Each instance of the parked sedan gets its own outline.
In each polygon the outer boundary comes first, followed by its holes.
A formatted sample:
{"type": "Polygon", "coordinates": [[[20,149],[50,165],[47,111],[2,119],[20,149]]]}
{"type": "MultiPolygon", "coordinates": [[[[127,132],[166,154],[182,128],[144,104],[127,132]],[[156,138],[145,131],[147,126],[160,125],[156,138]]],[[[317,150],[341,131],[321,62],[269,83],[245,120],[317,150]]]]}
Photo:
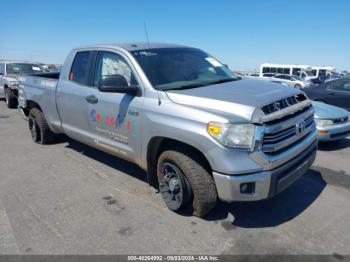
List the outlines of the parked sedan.
{"type": "Polygon", "coordinates": [[[301,78],[297,76],[285,74],[278,74],[270,78],[274,81],[276,80],[282,83],[284,83],[291,87],[299,88],[303,88],[311,86],[313,84],[309,81],[306,81],[301,78]]]}
{"type": "Polygon", "coordinates": [[[311,100],[318,101],[336,106],[340,107],[349,111],[350,111],[350,79],[336,79],[338,80],[333,80],[319,85],[314,87],[305,88],[303,91],[308,95],[311,100]]]}
{"type": "Polygon", "coordinates": [[[350,129],[349,112],[341,108],[330,105],[323,103],[315,101],[312,103],[315,109],[315,118],[319,141],[334,141],[339,140],[348,136],[350,136],[350,129]]]}

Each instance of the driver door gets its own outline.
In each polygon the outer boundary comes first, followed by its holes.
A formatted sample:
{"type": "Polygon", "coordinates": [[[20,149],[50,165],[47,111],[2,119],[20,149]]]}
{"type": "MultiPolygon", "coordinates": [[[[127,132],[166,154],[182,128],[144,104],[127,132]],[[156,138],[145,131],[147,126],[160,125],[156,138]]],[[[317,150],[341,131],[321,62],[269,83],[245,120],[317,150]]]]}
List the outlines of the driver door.
{"type": "Polygon", "coordinates": [[[91,134],[93,135],[94,142],[100,149],[108,152],[128,160],[137,161],[141,145],[140,140],[141,132],[142,96],[119,92],[103,92],[99,90],[100,83],[109,76],[117,76],[119,82],[114,85],[127,86],[138,86],[140,81],[137,80],[133,69],[126,57],[118,53],[106,51],[98,51],[95,64],[94,87],[89,95],[96,97],[98,102],[89,105],[89,118],[91,134]]]}

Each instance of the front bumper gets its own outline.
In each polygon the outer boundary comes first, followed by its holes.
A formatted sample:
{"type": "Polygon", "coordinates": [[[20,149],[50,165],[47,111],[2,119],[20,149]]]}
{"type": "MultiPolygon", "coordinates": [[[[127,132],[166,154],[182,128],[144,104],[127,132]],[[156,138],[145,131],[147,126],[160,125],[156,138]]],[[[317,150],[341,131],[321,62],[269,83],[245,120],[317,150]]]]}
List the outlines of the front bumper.
{"type": "Polygon", "coordinates": [[[321,141],[332,141],[339,140],[348,136],[350,136],[350,121],[349,121],[345,123],[321,127],[317,126],[318,136],[318,140],[321,141]]]}
{"type": "Polygon", "coordinates": [[[317,142],[315,139],[305,151],[286,163],[276,168],[269,171],[264,171],[250,174],[240,175],[226,175],[215,172],[213,172],[214,181],[215,181],[218,193],[220,199],[227,202],[240,201],[253,201],[271,198],[288,187],[300,177],[308,171],[315,159],[317,148],[317,142]],[[246,193],[242,192],[242,184],[250,183],[254,184],[254,192],[246,193]]]}

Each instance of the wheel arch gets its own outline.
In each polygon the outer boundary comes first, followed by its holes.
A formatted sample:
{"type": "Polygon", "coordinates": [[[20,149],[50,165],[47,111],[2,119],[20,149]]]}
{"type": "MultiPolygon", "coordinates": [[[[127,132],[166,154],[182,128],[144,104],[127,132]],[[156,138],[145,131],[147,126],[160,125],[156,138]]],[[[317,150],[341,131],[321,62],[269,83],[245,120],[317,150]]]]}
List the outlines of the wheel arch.
{"type": "Polygon", "coordinates": [[[210,163],[202,152],[194,146],[176,139],[166,137],[158,136],[155,137],[151,138],[147,146],[146,160],[147,164],[147,178],[149,185],[156,187],[158,186],[157,175],[157,161],[161,153],[167,150],[177,148],[183,148],[187,151],[192,152],[194,157],[203,164],[205,169],[211,174],[212,170],[210,163]]]}
{"type": "Polygon", "coordinates": [[[41,112],[43,111],[40,106],[39,104],[34,101],[30,100],[27,100],[26,103],[26,107],[22,109],[24,114],[28,117],[29,115],[29,111],[33,108],[35,108],[41,111],[41,112]]]}

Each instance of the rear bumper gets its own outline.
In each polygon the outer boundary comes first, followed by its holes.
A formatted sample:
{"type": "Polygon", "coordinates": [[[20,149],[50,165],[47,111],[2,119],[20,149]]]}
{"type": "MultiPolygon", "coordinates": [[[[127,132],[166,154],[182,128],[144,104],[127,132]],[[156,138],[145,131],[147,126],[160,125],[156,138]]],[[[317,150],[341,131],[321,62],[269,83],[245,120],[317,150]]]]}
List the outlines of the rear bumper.
{"type": "Polygon", "coordinates": [[[350,122],[348,122],[346,123],[340,124],[322,127],[317,127],[318,133],[318,140],[321,141],[332,141],[337,140],[350,136],[350,122]]]}
{"type": "Polygon", "coordinates": [[[213,172],[214,181],[215,181],[218,193],[220,199],[227,202],[240,201],[255,201],[270,198],[279,193],[288,187],[304,174],[308,171],[315,159],[317,148],[317,142],[315,139],[305,151],[283,165],[269,171],[264,171],[250,174],[238,175],[226,175],[215,172],[213,172]],[[254,187],[253,192],[246,193],[242,192],[242,185],[249,183],[254,187]]]}

